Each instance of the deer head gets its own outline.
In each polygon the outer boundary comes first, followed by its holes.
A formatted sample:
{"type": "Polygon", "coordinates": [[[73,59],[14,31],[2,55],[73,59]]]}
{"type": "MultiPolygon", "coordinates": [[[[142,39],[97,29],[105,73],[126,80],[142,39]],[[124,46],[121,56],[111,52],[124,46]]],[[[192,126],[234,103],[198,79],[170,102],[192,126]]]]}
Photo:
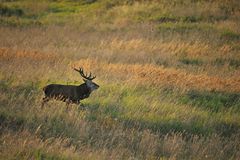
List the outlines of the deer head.
{"type": "Polygon", "coordinates": [[[74,70],[80,73],[81,77],[83,77],[83,80],[91,91],[95,90],[99,88],[99,87],[100,86],[95,83],[91,81],[96,78],[96,76],[92,76],[91,71],[89,75],[85,74],[84,73],[83,69],[81,68],[78,69],[74,68],[74,70]]]}

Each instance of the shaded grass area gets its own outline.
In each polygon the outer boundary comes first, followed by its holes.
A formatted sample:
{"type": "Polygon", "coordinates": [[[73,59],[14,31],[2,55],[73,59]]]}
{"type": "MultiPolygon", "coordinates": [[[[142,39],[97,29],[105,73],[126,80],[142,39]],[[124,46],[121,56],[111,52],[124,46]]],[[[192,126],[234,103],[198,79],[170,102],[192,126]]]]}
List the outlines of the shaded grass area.
{"type": "Polygon", "coordinates": [[[163,35],[166,36],[180,36],[182,40],[189,40],[189,36],[193,38],[193,35],[198,38],[195,40],[204,40],[212,44],[222,45],[228,43],[239,42],[239,33],[237,32],[231,31],[225,28],[221,29],[217,28],[217,26],[213,24],[209,23],[189,23],[181,22],[177,23],[173,22],[168,22],[157,25],[158,31],[158,33],[163,35]]]}
{"type": "MultiPolygon", "coordinates": [[[[33,84],[29,86],[14,86],[5,83],[1,89],[1,95],[5,95],[1,99],[0,103],[2,107],[0,114],[1,128],[10,131],[18,133],[27,130],[31,133],[39,135],[43,141],[49,144],[48,139],[65,137],[70,139],[66,145],[74,146],[75,150],[82,150],[84,146],[89,147],[95,150],[102,148],[111,150],[124,148],[131,152],[134,156],[144,160],[150,153],[155,157],[171,157],[173,153],[177,151],[178,158],[185,158],[191,156],[187,151],[188,146],[205,144],[205,148],[212,139],[208,139],[213,135],[222,135],[221,143],[229,140],[239,132],[239,124],[230,121],[219,121],[218,114],[203,112],[192,106],[195,111],[190,116],[186,109],[191,110],[191,108],[179,106],[174,106],[166,95],[166,92],[171,98],[175,92],[166,89],[159,91],[152,89],[148,90],[150,98],[142,95],[146,89],[141,87],[129,88],[129,86],[120,87],[113,85],[106,85],[91,98],[82,102],[85,106],[84,110],[75,105],[71,106],[70,110],[66,111],[66,105],[60,102],[51,102],[44,108],[40,110],[40,97],[41,93],[39,83],[33,84]],[[179,144],[181,149],[174,150],[170,148],[168,150],[161,148],[168,144],[174,136],[176,141],[174,144],[179,144]],[[145,145],[149,140],[154,146],[146,149],[145,145]],[[190,119],[185,120],[175,114],[177,113],[185,117],[189,115],[190,119]],[[168,112],[164,112],[164,108],[158,102],[166,104],[168,112]],[[2,99],[11,99],[9,102],[2,99]],[[150,107],[155,103],[156,107],[150,107]],[[170,114],[173,106],[173,114],[170,114]],[[150,100],[155,98],[159,101],[150,100]],[[142,100],[147,101],[145,105],[142,100]],[[150,116],[148,112],[153,112],[150,116]],[[180,153],[184,150],[184,155],[180,153]],[[175,111],[176,107],[180,108],[175,111]],[[197,135],[198,139],[194,139],[197,135]],[[149,152],[145,154],[147,149],[149,152]],[[200,114],[206,114],[205,116],[200,114]]],[[[53,153],[47,153],[43,150],[35,149],[37,150],[28,150],[19,152],[15,157],[21,158],[31,156],[36,158],[61,159],[66,159],[60,155],[57,156],[53,153]]],[[[228,147],[233,148],[227,153],[223,155],[226,157],[235,157],[234,145],[228,147]]],[[[227,113],[219,111],[220,117],[227,113]]],[[[210,155],[215,154],[213,151],[210,155]]]]}
{"type": "MultiPolygon", "coordinates": [[[[239,130],[239,125],[234,118],[235,114],[239,113],[240,95],[238,94],[222,93],[195,91],[190,91],[185,94],[181,94],[171,90],[158,88],[158,89],[145,88],[144,86],[137,86],[133,87],[127,86],[107,85],[105,84],[94,96],[91,100],[86,100],[83,102],[86,108],[82,113],[81,107],[71,106],[77,109],[83,120],[90,122],[103,124],[108,122],[112,123],[120,124],[128,128],[135,128],[138,130],[143,130],[148,129],[156,133],[167,134],[170,132],[175,133],[183,133],[187,136],[193,134],[201,135],[218,134],[227,136],[237,133],[239,130]],[[179,107],[178,103],[186,104],[191,106],[183,106],[179,107]],[[172,97],[180,97],[175,100],[172,97]],[[225,117],[229,120],[225,121],[224,117],[225,117]],[[233,118],[227,117],[233,115],[233,118]],[[223,115],[226,113],[231,115],[223,115]],[[184,117],[188,115],[188,118],[184,117]]],[[[41,88],[38,83],[25,86],[17,86],[12,88],[11,85],[1,82],[1,89],[5,97],[1,101],[2,106],[12,106],[15,113],[6,108],[2,111],[1,120],[5,123],[15,126],[25,124],[29,129],[33,128],[37,128],[40,124],[45,123],[45,130],[43,133],[46,137],[57,136],[64,134],[71,137],[77,135],[78,131],[74,129],[74,124],[62,120],[67,118],[63,115],[52,116],[43,118],[43,117],[37,115],[35,110],[31,110],[33,114],[22,115],[22,113],[26,111],[27,107],[36,106],[40,107],[41,95],[41,88]],[[19,113],[20,115],[19,119],[12,118],[17,116],[19,113]]],[[[64,110],[64,103],[59,106],[60,111],[64,110]]]]}
{"type": "Polygon", "coordinates": [[[184,64],[189,65],[202,65],[203,63],[204,62],[198,59],[193,59],[185,58],[181,58],[180,61],[181,62],[184,64]]]}
{"type": "Polygon", "coordinates": [[[12,8],[5,6],[1,4],[0,5],[0,14],[1,16],[5,16],[10,17],[11,16],[15,16],[19,17],[24,15],[24,13],[22,9],[18,8],[12,8]]]}
{"type": "Polygon", "coordinates": [[[239,112],[240,110],[240,94],[238,93],[233,93],[215,92],[216,91],[208,92],[201,92],[193,90],[191,91],[189,91],[186,95],[181,98],[181,102],[189,104],[196,106],[205,108],[211,111],[212,112],[218,112],[218,111],[227,109],[231,108],[233,111],[234,112],[239,112]]]}
{"type": "Polygon", "coordinates": [[[238,33],[236,33],[230,30],[225,29],[225,31],[224,29],[221,33],[220,39],[221,38],[228,41],[239,41],[240,39],[240,34],[238,33]]]}
{"type": "MultiPolygon", "coordinates": [[[[51,154],[44,152],[46,151],[44,151],[40,149],[36,149],[38,150],[34,150],[32,153],[34,158],[36,159],[43,160],[43,159],[46,160],[66,160],[69,158],[65,157],[64,157],[61,155],[62,156],[58,155],[53,155],[50,153],[51,154]]],[[[25,157],[24,154],[25,153],[18,153],[20,154],[15,157],[17,158],[21,158],[19,159],[24,158],[30,158],[30,155],[29,157],[25,157]]]]}
{"type": "Polygon", "coordinates": [[[37,2],[29,1],[18,2],[20,1],[4,2],[1,6],[1,15],[3,15],[0,19],[2,25],[24,26],[33,25],[41,26],[54,25],[65,25],[70,24],[81,28],[85,30],[102,31],[129,30],[129,25],[136,25],[140,23],[153,23],[155,28],[161,33],[168,32],[175,32],[183,34],[190,33],[196,33],[208,35],[210,34],[217,39],[221,38],[222,41],[239,41],[239,33],[238,33],[227,28],[219,29],[217,24],[215,22],[230,20],[236,17],[238,4],[237,6],[234,1],[229,3],[227,8],[224,4],[228,2],[208,2],[202,1],[198,5],[197,2],[181,2],[183,3],[175,2],[173,3],[163,0],[159,3],[151,1],[144,2],[138,1],[113,1],[113,2],[106,0],[96,1],[89,1],[41,1],[37,2]],[[185,9],[193,7],[197,9],[196,13],[190,9],[185,9]],[[223,12],[228,9],[233,11],[231,12],[223,12]],[[214,10],[209,9],[209,6],[213,6],[214,10]],[[179,11],[180,8],[187,11],[179,11]]]}
{"type": "Polygon", "coordinates": [[[201,31],[207,33],[207,32],[211,32],[211,30],[214,31],[214,29],[212,25],[211,24],[207,24],[191,23],[164,23],[159,25],[159,30],[162,31],[169,31],[173,32],[172,31],[180,33],[192,32],[197,31],[201,31]]]}
{"type": "Polygon", "coordinates": [[[219,66],[228,65],[233,68],[237,68],[236,69],[240,67],[240,60],[236,59],[230,59],[218,58],[214,60],[213,63],[215,65],[219,66]]]}
{"type": "Polygon", "coordinates": [[[164,14],[156,15],[155,17],[151,17],[148,19],[158,23],[170,23],[168,22],[177,23],[181,22],[184,23],[190,23],[209,22],[214,22],[222,20],[226,20],[227,18],[227,16],[210,16],[212,15],[206,16],[196,15],[192,14],[194,15],[178,16],[176,16],[170,13],[168,14],[164,14]]]}

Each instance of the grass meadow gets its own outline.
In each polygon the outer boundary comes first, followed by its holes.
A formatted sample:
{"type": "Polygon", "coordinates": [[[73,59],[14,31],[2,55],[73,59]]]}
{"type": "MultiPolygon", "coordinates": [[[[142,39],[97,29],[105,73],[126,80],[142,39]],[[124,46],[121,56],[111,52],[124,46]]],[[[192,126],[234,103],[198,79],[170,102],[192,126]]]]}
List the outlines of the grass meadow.
{"type": "Polygon", "coordinates": [[[163,0],[150,0],[146,1],[138,0],[59,0],[0,0],[0,160],[21,159],[51,160],[86,159],[168,160],[188,159],[193,160],[207,159],[212,160],[237,160],[240,156],[240,19],[240,3],[236,0],[175,0],[171,1],[163,0]],[[74,71],[72,67],[82,67],[87,71],[93,73],[98,77],[93,81],[100,85],[99,89],[91,94],[89,98],[82,101],[85,108],[75,105],[70,105],[68,111],[65,103],[57,101],[51,101],[41,109],[41,101],[43,97],[42,88],[49,83],[70,84],[77,85],[83,83],[78,73],[74,71]]]}

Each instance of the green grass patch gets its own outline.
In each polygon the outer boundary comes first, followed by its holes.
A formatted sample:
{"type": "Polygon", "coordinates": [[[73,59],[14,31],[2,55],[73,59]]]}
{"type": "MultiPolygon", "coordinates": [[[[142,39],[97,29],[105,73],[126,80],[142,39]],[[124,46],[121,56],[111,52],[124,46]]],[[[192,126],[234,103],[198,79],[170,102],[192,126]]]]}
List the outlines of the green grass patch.
{"type": "Polygon", "coordinates": [[[7,6],[0,4],[0,16],[7,16],[5,17],[15,16],[20,17],[24,15],[24,11],[20,8],[14,7],[11,8],[7,6]]]}
{"type": "Polygon", "coordinates": [[[180,101],[185,104],[189,104],[195,106],[204,108],[212,112],[218,112],[222,110],[231,109],[232,109],[239,112],[240,110],[240,94],[238,93],[232,93],[214,92],[216,91],[209,92],[205,91],[203,92],[201,91],[191,90],[184,96],[180,98],[180,101]]]}
{"type": "Polygon", "coordinates": [[[229,30],[226,30],[222,31],[222,32],[220,37],[225,40],[229,41],[240,40],[240,34],[229,30]]]}
{"type": "Polygon", "coordinates": [[[37,20],[26,19],[22,19],[20,20],[15,17],[11,17],[9,18],[0,18],[0,25],[4,26],[19,27],[34,26],[41,26],[43,25],[42,22],[41,22],[37,20]]]}
{"type": "Polygon", "coordinates": [[[214,31],[214,29],[212,25],[210,24],[194,23],[184,23],[178,22],[180,23],[166,23],[160,24],[158,25],[158,29],[160,32],[164,32],[166,31],[182,33],[197,31],[198,32],[210,32],[214,31]]]}
{"type": "Polygon", "coordinates": [[[90,13],[97,8],[93,8],[89,7],[95,1],[88,0],[84,0],[82,1],[63,1],[59,2],[49,1],[38,1],[40,2],[26,1],[21,2],[17,1],[11,2],[5,2],[3,6],[2,4],[0,7],[0,12],[2,16],[1,18],[0,16],[0,23],[4,25],[13,26],[22,26],[37,25],[41,24],[45,25],[56,24],[65,24],[70,23],[77,14],[79,18],[80,17],[87,16],[89,11],[90,13]]]}
{"type": "Polygon", "coordinates": [[[161,14],[160,12],[159,14],[153,15],[151,15],[150,17],[146,17],[149,19],[148,20],[159,23],[175,23],[180,21],[180,18],[171,14],[163,13],[161,14]]]}
{"type": "Polygon", "coordinates": [[[240,126],[238,124],[232,123],[231,124],[223,122],[219,122],[221,123],[216,123],[215,126],[212,127],[216,130],[216,132],[220,133],[220,135],[225,137],[229,137],[233,134],[235,134],[239,133],[240,129],[240,126]]]}
{"type": "Polygon", "coordinates": [[[52,13],[63,13],[67,14],[76,12],[80,7],[81,6],[77,3],[74,5],[70,3],[71,4],[65,3],[51,3],[48,7],[47,12],[49,13],[47,14],[52,13]]]}
{"type": "MultiPolygon", "coordinates": [[[[72,106],[79,118],[70,120],[65,113],[65,103],[51,101],[44,110],[48,115],[41,115],[35,110],[39,108],[42,95],[41,82],[32,83],[27,81],[25,85],[14,86],[14,82],[9,83],[5,82],[1,84],[1,92],[9,101],[0,101],[3,108],[0,120],[5,123],[9,124],[12,128],[24,126],[30,130],[35,130],[39,125],[44,124],[41,128],[41,135],[44,137],[58,137],[62,135],[69,137],[73,137],[78,138],[78,129],[75,129],[79,122],[85,121],[89,123],[96,123],[103,124],[114,121],[128,128],[134,127],[143,130],[148,129],[154,132],[158,132],[166,134],[170,132],[182,132],[187,135],[195,134],[204,135],[215,133],[221,133],[220,129],[222,124],[226,124],[229,129],[223,134],[228,134],[228,131],[237,130],[238,126],[231,128],[234,120],[228,120],[228,122],[222,119],[212,117],[213,113],[224,114],[226,111],[232,114],[239,113],[240,109],[240,95],[231,93],[211,92],[190,91],[183,96],[178,91],[171,88],[157,88],[149,86],[133,86],[113,84],[103,84],[100,89],[93,93],[90,98],[83,100],[84,110],[75,105],[72,106]],[[178,100],[187,106],[179,107],[178,100]],[[21,122],[21,126],[17,124],[19,118],[21,122]],[[26,111],[30,111],[29,114],[22,114],[26,111]],[[191,104],[195,109],[191,110],[191,104]],[[12,117],[19,117],[16,120],[12,117]],[[190,114],[187,119],[185,117],[190,114]],[[52,107],[57,108],[52,110],[52,107]]],[[[74,84],[75,82],[69,83],[74,84]]]]}
{"type": "Polygon", "coordinates": [[[64,157],[66,156],[58,155],[53,153],[49,153],[43,150],[45,149],[43,148],[44,149],[32,148],[28,150],[21,150],[14,155],[14,158],[17,159],[27,159],[44,160],[68,160],[69,158],[64,157]]]}
{"type": "Polygon", "coordinates": [[[226,60],[222,58],[218,58],[214,60],[212,64],[215,65],[219,66],[223,66],[226,62],[226,60]]]}
{"type": "MultiPolygon", "coordinates": [[[[47,153],[41,149],[38,149],[34,151],[33,154],[34,156],[33,157],[37,160],[67,160],[70,158],[63,157],[60,155],[56,155],[48,153],[47,153]]],[[[16,157],[19,158],[21,159],[21,157],[16,157]]]]}
{"type": "Polygon", "coordinates": [[[230,67],[236,69],[238,69],[240,66],[240,60],[236,59],[231,59],[233,58],[227,59],[222,58],[218,58],[213,61],[213,65],[220,66],[222,66],[226,64],[230,67]]]}
{"type": "Polygon", "coordinates": [[[181,63],[188,65],[195,65],[199,66],[203,64],[203,61],[199,59],[193,59],[187,58],[183,58],[179,60],[181,63]]]}
{"type": "Polygon", "coordinates": [[[146,121],[139,119],[138,120],[131,118],[127,119],[126,117],[126,120],[122,122],[126,128],[136,128],[139,130],[143,130],[148,129],[154,132],[164,134],[180,133],[184,135],[185,136],[190,136],[191,134],[198,135],[202,135],[206,136],[212,133],[213,132],[213,128],[209,128],[200,123],[196,121],[189,124],[187,124],[175,119],[165,120],[164,119],[159,121],[154,122],[146,121]]]}
{"type": "MultiPolygon", "coordinates": [[[[28,84],[22,85],[14,86],[15,81],[9,84],[6,81],[3,85],[5,89],[1,90],[1,94],[13,98],[6,104],[1,102],[0,123],[5,129],[17,132],[23,128],[33,134],[37,134],[43,141],[53,138],[65,138],[69,139],[69,144],[76,146],[77,149],[81,149],[86,146],[94,149],[98,149],[104,147],[108,149],[114,149],[120,146],[131,150],[133,145],[139,146],[138,140],[146,131],[154,135],[163,136],[175,135],[179,134],[183,139],[187,139],[196,136],[207,138],[213,134],[228,136],[235,134],[239,132],[239,124],[233,123],[231,117],[225,122],[220,116],[226,117],[224,112],[218,115],[212,114],[190,106],[171,103],[179,93],[175,90],[171,88],[156,88],[156,86],[141,86],[125,84],[126,85],[112,84],[104,84],[87,99],[81,102],[85,105],[84,110],[78,109],[78,105],[71,105],[66,112],[66,106],[63,102],[50,101],[44,108],[40,108],[41,94],[41,82],[37,82],[33,84],[26,82],[28,84]],[[32,94],[33,90],[37,93],[32,94]]],[[[29,156],[33,156],[37,159],[64,159],[61,154],[56,156],[54,153],[49,152],[47,153],[40,149],[33,152],[27,151],[29,156]]],[[[19,159],[25,156],[24,151],[15,156],[19,159]]],[[[135,147],[133,152],[139,152],[139,148],[135,147]]],[[[236,104],[232,102],[232,105],[236,104]]]]}
{"type": "Polygon", "coordinates": [[[196,16],[192,15],[188,16],[177,16],[170,14],[162,14],[164,15],[159,15],[151,18],[149,19],[155,21],[153,22],[164,23],[178,23],[176,22],[180,23],[178,22],[185,23],[195,23],[203,21],[203,18],[200,16],[196,16]]]}
{"type": "Polygon", "coordinates": [[[230,59],[229,61],[229,65],[234,68],[239,68],[240,66],[240,60],[238,59],[230,59]]]}
{"type": "Polygon", "coordinates": [[[218,21],[225,20],[228,18],[224,16],[211,16],[190,15],[182,16],[174,15],[170,13],[166,14],[162,14],[160,11],[159,15],[156,13],[155,12],[156,15],[148,17],[145,17],[145,20],[148,20],[159,23],[194,23],[210,23],[218,21]]]}
{"type": "Polygon", "coordinates": [[[1,127],[10,129],[14,131],[17,131],[21,129],[26,122],[24,118],[22,117],[18,117],[14,115],[11,115],[11,113],[6,113],[1,111],[0,114],[0,123],[1,127]]]}
{"type": "Polygon", "coordinates": [[[181,18],[183,22],[194,23],[202,21],[203,18],[201,16],[197,16],[191,15],[189,16],[185,16],[181,18]]]}

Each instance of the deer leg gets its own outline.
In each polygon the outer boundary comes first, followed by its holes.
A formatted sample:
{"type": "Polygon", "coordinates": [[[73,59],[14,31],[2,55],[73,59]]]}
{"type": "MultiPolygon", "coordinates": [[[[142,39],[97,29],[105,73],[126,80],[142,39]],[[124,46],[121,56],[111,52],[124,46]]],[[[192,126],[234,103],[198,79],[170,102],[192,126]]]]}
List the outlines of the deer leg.
{"type": "Polygon", "coordinates": [[[85,110],[87,108],[79,101],[78,105],[79,104],[80,104],[79,107],[81,110],[85,110]]]}
{"type": "Polygon", "coordinates": [[[71,101],[66,99],[66,111],[70,110],[68,109],[71,102],[71,101]]]}
{"type": "Polygon", "coordinates": [[[45,97],[42,99],[41,108],[45,107],[44,106],[44,104],[50,100],[49,97],[45,97]]]}
{"type": "Polygon", "coordinates": [[[79,103],[80,105],[80,100],[78,100],[74,103],[78,105],[79,103]]]}

